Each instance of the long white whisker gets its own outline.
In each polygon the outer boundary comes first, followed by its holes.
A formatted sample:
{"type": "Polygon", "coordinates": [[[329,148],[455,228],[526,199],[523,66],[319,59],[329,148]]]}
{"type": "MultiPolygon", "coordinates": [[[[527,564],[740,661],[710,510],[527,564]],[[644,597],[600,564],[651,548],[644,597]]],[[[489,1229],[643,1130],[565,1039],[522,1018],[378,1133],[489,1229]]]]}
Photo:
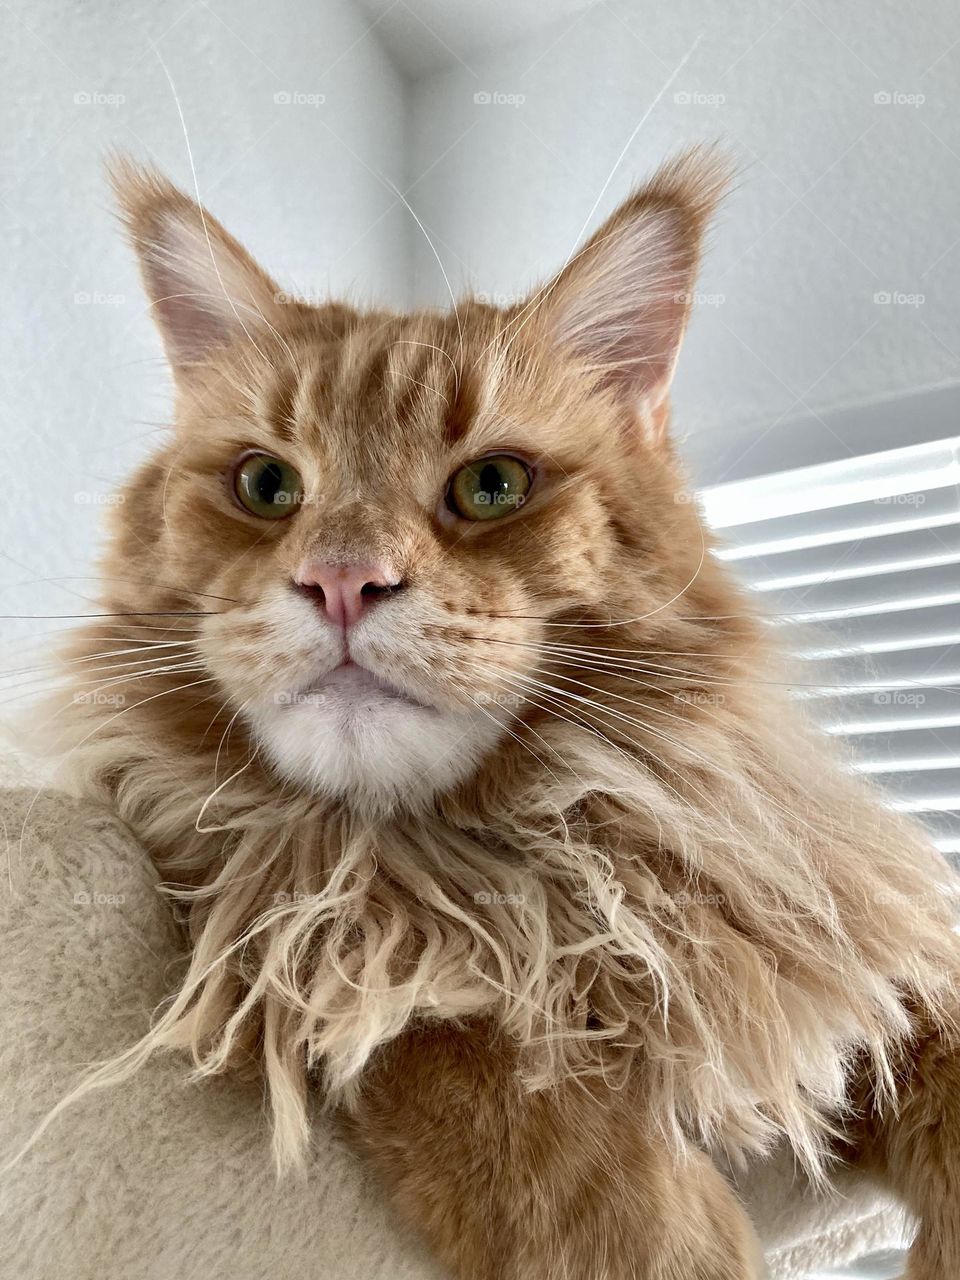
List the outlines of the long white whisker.
{"type": "MultiPolygon", "coordinates": [[[[663,84],[631,132],[590,209],[561,269],[565,269],[578,252],[577,248],[604,195],[633,143],[638,135],[692,56],[703,37],[698,34],[679,62],[663,84]]],[[[559,278],[559,271],[549,284],[535,293],[511,322],[511,326],[521,320],[507,342],[504,354],[536,312],[543,305],[559,278]]]]}
{"type": "Polygon", "coordinates": [[[104,659],[118,657],[128,654],[139,653],[159,648],[174,647],[185,648],[193,641],[151,641],[135,641],[136,646],[123,649],[112,649],[70,658],[60,657],[45,663],[25,667],[0,669],[0,678],[7,676],[24,675],[48,670],[63,673],[68,669],[104,659]]]}
{"type": "MultiPolygon", "coordinates": [[[[475,706],[527,751],[532,755],[539,765],[544,768],[557,780],[557,776],[549,766],[538,756],[529,743],[524,742],[522,738],[505,723],[494,715],[475,698],[471,698],[475,706]]],[[[562,763],[564,759],[531,727],[527,726],[562,763]]],[[[480,670],[479,665],[475,664],[475,669],[480,670]]]]}
{"type": "Polygon", "coordinates": [[[456,378],[455,389],[459,391],[460,371],[463,361],[464,341],[462,324],[456,297],[443,263],[435,244],[418,215],[400,189],[386,176],[378,173],[376,176],[387,186],[402,203],[413,218],[427,243],[436,261],[441,273],[452,304],[458,332],[458,354],[460,366],[455,366],[456,378]]]}
{"type": "MultiPolygon", "coordinates": [[[[84,680],[70,678],[70,687],[77,688],[94,685],[83,700],[88,700],[99,691],[115,687],[140,679],[205,669],[202,662],[183,658],[178,655],[172,655],[174,660],[167,665],[154,667],[144,670],[127,670],[103,680],[100,675],[84,680]]],[[[21,690],[15,697],[5,700],[2,706],[17,701],[24,697],[37,695],[47,688],[55,689],[63,687],[63,680],[67,677],[65,672],[58,676],[35,676],[16,682],[12,682],[4,686],[5,693],[15,689],[21,690]]]]}
{"type": "Polygon", "coordinates": [[[243,773],[253,764],[259,753],[259,745],[255,745],[254,749],[245,763],[232,773],[221,783],[215,787],[203,802],[195,820],[195,828],[198,833],[208,834],[223,830],[225,828],[213,826],[200,826],[201,822],[208,806],[224,789],[232,781],[243,773]]]}
{"type": "Polygon", "coordinates": [[[151,40],[151,45],[167,80],[176,106],[181,125],[203,231],[213,267],[225,298],[245,335],[262,359],[266,359],[253,337],[248,331],[227,290],[223,280],[213,247],[200,194],[196,167],[180,98],[171,75],[156,44],[151,40]]]}

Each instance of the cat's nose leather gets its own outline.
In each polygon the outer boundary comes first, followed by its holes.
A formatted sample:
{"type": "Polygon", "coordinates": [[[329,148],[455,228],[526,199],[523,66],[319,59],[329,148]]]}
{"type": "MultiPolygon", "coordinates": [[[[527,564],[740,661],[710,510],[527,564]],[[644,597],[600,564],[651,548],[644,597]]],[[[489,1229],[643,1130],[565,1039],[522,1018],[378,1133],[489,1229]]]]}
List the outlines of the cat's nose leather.
{"type": "Polygon", "coordinates": [[[294,578],[294,583],[301,591],[311,596],[333,624],[346,628],[356,623],[368,607],[384,597],[396,591],[402,585],[384,564],[373,562],[347,563],[331,563],[310,559],[301,564],[294,578]]]}

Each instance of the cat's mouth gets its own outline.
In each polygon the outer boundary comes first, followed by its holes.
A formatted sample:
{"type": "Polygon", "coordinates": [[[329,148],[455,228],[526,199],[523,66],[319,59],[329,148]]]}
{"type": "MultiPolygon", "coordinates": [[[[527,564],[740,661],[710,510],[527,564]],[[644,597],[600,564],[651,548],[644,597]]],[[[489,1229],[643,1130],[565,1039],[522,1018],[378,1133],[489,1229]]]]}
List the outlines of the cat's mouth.
{"type": "Polygon", "coordinates": [[[332,704],[350,705],[354,708],[374,710],[385,702],[398,703],[428,711],[437,710],[348,657],[329,672],[289,695],[289,705],[314,705],[328,707],[332,704]]]}
{"type": "Polygon", "coordinates": [[[345,800],[369,813],[388,813],[398,805],[415,806],[426,802],[438,792],[458,783],[474,769],[499,738],[499,727],[493,717],[432,701],[430,689],[408,689],[342,652],[339,661],[325,671],[319,669],[279,692],[269,694],[248,710],[257,739],[270,763],[284,779],[322,795],[345,800]]]}

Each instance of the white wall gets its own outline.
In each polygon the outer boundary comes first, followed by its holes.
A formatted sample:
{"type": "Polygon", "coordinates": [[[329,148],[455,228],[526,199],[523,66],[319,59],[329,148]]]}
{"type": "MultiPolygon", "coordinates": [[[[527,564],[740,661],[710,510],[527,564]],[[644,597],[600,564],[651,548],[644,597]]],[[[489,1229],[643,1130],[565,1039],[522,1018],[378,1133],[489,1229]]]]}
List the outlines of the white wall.
{"type": "MultiPolygon", "coordinates": [[[[454,280],[489,294],[513,295],[559,265],[570,251],[632,130],[698,33],[697,50],[627,152],[591,220],[592,226],[667,154],[693,140],[720,138],[729,144],[742,169],[717,228],[676,389],[676,422],[690,437],[686,449],[699,477],[718,481],[731,467],[742,472],[744,440],[773,425],[788,466],[791,420],[800,415],[830,455],[833,427],[808,415],[957,378],[960,362],[960,125],[960,7],[952,0],[929,0],[915,7],[896,0],[737,0],[609,0],[500,50],[458,51],[459,61],[417,83],[414,96],[411,178],[428,171],[412,196],[454,280]],[[522,105],[475,104],[479,91],[523,96],[522,105]],[[874,303],[880,292],[925,295],[923,305],[874,303]],[[924,95],[921,106],[874,101],[882,93],[924,95]]],[[[445,289],[427,245],[417,243],[416,294],[440,301],[445,289]]]]}
{"type": "MultiPolygon", "coordinates": [[[[189,189],[192,179],[177,105],[155,50],[159,51],[177,87],[194,154],[201,193],[211,209],[267,264],[282,284],[308,291],[330,290],[402,304],[408,289],[409,220],[374,170],[402,184],[406,104],[402,78],[350,0],[170,4],[15,0],[16,10],[3,7],[0,82],[3,146],[1,211],[4,234],[2,306],[3,377],[0,422],[8,482],[0,510],[0,612],[82,612],[88,582],[45,583],[37,579],[88,573],[105,496],[145,451],[170,412],[167,378],[133,264],[112,213],[99,161],[112,146],[153,161],[189,189]],[[274,102],[283,93],[326,96],[323,105],[274,102]]],[[[37,622],[17,629],[36,635],[37,622]]]]}

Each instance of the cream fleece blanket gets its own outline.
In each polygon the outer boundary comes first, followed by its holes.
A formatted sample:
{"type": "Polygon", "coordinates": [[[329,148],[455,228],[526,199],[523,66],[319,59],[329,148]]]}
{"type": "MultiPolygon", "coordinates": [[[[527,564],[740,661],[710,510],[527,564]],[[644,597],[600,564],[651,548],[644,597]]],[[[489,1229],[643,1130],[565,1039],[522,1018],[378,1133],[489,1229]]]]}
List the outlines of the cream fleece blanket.
{"type": "MultiPolygon", "coordinates": [[[[229,1079],[190,1084],[182,1060],[152,1060],[130,1083],[86,1098],[59,1118],[15,1169],[0,1179],[0,1280],[373,1280],[441,1280],[440,1273],[394,1218],[361,1167],[318,1117],[314,1157],[306,1176],[276,1183],[258,1089],[229,1079]]],[[[137,1038],[168,987],[170,966],[180,944],[145,851],[112,814],[55,792],[22,788],[0,791],[0,892],[0,1148],[6,1160],[88,1063],[111,1056],[137,1038]]],[[[754,1170],[741,1191],[764,1239],[774,1280],[842,1274],[843,1263],[903,1243],[903,1215],[872,1198],[816,1200],[781,1159],[754,1170]]]]}

